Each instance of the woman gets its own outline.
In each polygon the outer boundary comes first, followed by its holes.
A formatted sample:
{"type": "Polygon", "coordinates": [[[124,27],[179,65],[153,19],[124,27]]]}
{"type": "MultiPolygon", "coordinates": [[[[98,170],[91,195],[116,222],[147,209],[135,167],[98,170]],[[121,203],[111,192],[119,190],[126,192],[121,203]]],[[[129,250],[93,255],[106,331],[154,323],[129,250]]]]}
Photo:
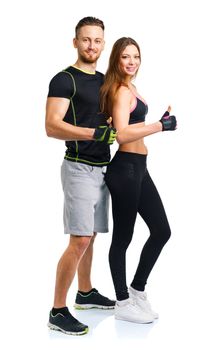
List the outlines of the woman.
{"type": "Polygon", "coordinates": [[[170,106],[161,119],[153,124],[145,125],[145,118],[148,108],[146,102],[138,93],[132,82],[138,71],[141,61],[140,49],[135,40],[124,37],[115,42],[110,56],[109,65],[101,91],[101,109],[113,117],[113,126],[117,129],[119,148],[109,166],[105,177],[112,199],[113,223],[113,235],[109,255],[110,267],[117,299],[115,310],[115,318],[117,319],[139,323],[151,323],[159,316],[152,310],[146,297],[145,286],[149,275],[163,247],[170,237],[170,229],[163,205],[156,188],[146,168],[147,149],[144,143],[144,137],[165,130],[176,130],[176,118],[170,115],[170,106]],[[125,261],[126,251],[132,239],[137,212],[139,213],[149,228],[150,234],[142,250],[138,266],[134,278],[128,291],[126,280],[126,270],[125,261]]]}

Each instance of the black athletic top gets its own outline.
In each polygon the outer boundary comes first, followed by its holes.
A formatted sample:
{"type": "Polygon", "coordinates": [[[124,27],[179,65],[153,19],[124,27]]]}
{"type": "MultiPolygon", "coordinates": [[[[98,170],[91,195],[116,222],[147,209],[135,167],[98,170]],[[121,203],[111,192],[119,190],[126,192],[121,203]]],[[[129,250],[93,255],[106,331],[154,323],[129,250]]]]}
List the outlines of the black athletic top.
{"type": "MultiPolygon", "coordinates": [[[[63,120],[68,123],[77,126],[95,128],[100,125],[106,125],[106,121],[104,115],[100,113],[99,92],[100,88],[103,83],[103,74],[99,72],[89,73],[70,66],[68,68],[54,76],[50,83],[48,97],[58,97],[67,98],[70,100],[70,104],[66,114],[63,120]]],[[[89,164],[96,166],[102,166],[108,164],[110,160],[110,150],[109,146],[101,142],[91,141],[66,141],[65,143],[67,148],[65,158],[71,161],[79,162],[89,164]]]]}
{"type": "Polygon", "coordinates": [[[148,111],[148,107],[141,99],[136,96],[135,95],[136,99],[136,104],[132,111],[130,113],[129,124],[133,124],[143,122],[145,121],[145,118],[148,111]]]}

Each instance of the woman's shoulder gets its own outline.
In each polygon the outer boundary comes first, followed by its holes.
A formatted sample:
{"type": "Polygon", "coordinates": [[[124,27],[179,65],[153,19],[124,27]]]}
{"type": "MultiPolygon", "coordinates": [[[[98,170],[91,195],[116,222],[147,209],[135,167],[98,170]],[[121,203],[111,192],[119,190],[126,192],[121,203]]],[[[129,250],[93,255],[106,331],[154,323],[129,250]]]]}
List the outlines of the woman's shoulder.
{"type": "Polygon", "coordinates": [[[115,96],[115,98],[116,100],[124,98],[130,100],[132,96],[131,93],[131,92],[128,86],[126,85],[121,84],[117,90],[115,96]]]}

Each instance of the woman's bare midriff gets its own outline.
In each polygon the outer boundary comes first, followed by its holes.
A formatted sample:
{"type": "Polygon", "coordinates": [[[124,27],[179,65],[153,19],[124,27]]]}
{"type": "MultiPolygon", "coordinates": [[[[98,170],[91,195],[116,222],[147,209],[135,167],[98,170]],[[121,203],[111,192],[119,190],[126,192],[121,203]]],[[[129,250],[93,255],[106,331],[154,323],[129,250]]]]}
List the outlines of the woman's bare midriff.
{"type": "MultiPolygon", "coordinates": [[[[126,152],[136,153],[141,154],[147,155],[148,154],[148,150],[145,144],[144,143],[144,138],[131,142],[122,144],[119,147],[119,151],[126,152]]],[[[138,127],[138,128],[145,125],[145,123],[140,123],[132,126],[134,127],[138,127]]]]}

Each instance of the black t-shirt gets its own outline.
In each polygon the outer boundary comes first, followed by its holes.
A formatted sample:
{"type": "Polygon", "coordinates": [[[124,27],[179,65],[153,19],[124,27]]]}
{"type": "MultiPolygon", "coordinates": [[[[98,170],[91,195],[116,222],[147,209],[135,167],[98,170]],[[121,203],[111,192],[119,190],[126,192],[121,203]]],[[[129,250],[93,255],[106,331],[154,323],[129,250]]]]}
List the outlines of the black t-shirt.
{"type": "MultiPolygon", "coordinates": [[[[73,125],[84,127],[95,128],[100,125],[106,125],[106,121],[104,115],[100,111],[99,94],[100,88],[103,83],[103,74],[99,72],[92,73],[88,73],[74,67],[70,66],[68,68],[54,76],[50,83],[48,97],[58,97],[67,98],[70,100],[70,104],[63,121],[73,125]]],[[[110,157],[110,151],[109,146],[102,143],[103,142],[89,141],[66,141],[65,143],[67,148],[65,158],[69,160],[89,164],[96,166],[102,166],[108,164],[110,157]]]]}

